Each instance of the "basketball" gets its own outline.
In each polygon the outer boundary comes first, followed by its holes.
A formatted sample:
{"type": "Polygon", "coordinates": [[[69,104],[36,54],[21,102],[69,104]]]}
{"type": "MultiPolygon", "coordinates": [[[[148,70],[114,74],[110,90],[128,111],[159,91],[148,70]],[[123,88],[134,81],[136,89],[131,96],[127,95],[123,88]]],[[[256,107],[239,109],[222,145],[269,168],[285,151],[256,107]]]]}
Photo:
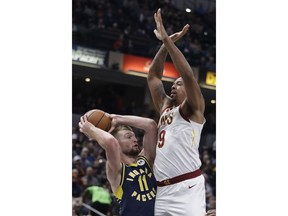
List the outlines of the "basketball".
{"type": "Polygon", "coordinates": [[[108,132],[111,127],[111,119],[106,112],[103,111],[98,109],[94,109],[89,111],[84,114],[87,116],[87,120],[91,123],[96,127],[106,131],[108,132]]]}

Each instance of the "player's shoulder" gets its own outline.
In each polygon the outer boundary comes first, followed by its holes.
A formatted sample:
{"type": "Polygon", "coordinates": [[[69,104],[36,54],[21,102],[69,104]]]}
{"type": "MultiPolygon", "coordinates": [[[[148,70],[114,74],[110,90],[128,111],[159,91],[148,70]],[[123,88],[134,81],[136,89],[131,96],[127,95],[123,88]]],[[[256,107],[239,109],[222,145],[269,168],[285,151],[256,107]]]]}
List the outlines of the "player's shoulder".
{"type": "Polygon", "coordinates": [[[146,165],[146,166],[150,167],[151,170],[153,166],[153,162],[152,164],[147,157],[148,156],[143,155],[139,155],[137,158],[137,162],[138,166],[142,166],[146,165]]]}
{"type": "Polygon", "coordinates": [[[204,114],[201,110],[193,110],[189,104],[187,100],[186,100],[180,105],[179,110],[179,111],[182,117],[187,121],[189,121],[190,120],[199,124],[203,124],[205,123],[205,119],[204,114]]]}
{"type": "Polygon", "coordinates": [[[137,160],[137,164],[139,165],[143,165],[145,163],[149,164],[149,162],[147,158],[143,153],[142,155],[138,155],[137,160]]]}
{"type": "Polygon", "coordinates": [[[160,115],[166,110],[172,108],[173,106],[173,105],[172,101],[170,97],[168,97],[167,100],[166,99],[162,106],[160,111],[160,115]]]}

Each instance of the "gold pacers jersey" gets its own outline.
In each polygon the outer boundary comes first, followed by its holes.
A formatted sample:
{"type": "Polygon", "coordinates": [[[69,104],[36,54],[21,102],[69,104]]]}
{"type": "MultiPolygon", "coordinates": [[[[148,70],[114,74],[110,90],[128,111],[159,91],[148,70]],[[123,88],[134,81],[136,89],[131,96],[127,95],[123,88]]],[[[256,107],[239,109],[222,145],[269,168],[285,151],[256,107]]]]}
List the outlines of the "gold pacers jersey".
{"type": "Polygon", "coordinates": [[[154,170],[155,178],[159,181],[177,176],[194,171],[200,168],[201,164],[198,151],[201,133],[204,123],[200,124],[190,120],[181,114],[181,111],[178,106],[165,109],[160,118],[158,125],[158,140],[156,150],[156,156],[154,164],[154,170]]]}
{"type": "Polygon", "coordinates": [[[121,182],[114,194],[118,201],[120,205],[120,216],[154,216],[154,206],[156,194],[156,181],[151,168],[146,158],[142,156],[139,156],[136,163],[127,165],[122,164],[122,169],[121,182]]]}

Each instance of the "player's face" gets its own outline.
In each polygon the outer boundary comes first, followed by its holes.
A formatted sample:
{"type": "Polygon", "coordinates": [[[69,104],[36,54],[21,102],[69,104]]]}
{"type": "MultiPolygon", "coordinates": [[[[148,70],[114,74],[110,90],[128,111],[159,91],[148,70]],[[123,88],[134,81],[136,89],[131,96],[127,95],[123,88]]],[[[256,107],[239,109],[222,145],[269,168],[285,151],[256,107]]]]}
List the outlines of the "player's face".
{"type": "Polygon", "coordinates": [[[173,84],[171,88],[171,92],[170,96],[172,99],[172,101],[178,105],[179,104],[181,104],[186,97],[186,92],[185,90],[183,81],[181,77],[177,79],[176,79],[173,84]]]}
{"type": "Polygon", "coordinates": [[[127,130],[123,130],[118,132],[118,140],[123,153],[129,156],[137,156],[140,152],[136,136],[135,136],[134,132],[127,130]]]}

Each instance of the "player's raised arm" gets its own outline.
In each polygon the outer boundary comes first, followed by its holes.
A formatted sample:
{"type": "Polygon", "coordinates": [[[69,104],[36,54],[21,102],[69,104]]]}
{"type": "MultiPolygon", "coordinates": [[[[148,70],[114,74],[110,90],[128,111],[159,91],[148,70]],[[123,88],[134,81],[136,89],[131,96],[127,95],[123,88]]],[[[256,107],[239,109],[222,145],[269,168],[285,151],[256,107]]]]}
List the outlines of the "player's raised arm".
{"type": "MultiPolygon", "coordinates": [[[[164,89],[163,84],[161,80],[163,76],[164,68],[164,63],[165,63],[168,52],[166,48],[163,44],[158,51],[153,60],[149,69],[149,72],[147,78],[149,88],[155,106],[158,111],[161,112],[164,104],[165,104],[168,99],[169,101],[169,96],[167,96],[164,89]]],[[[189,27],[189,25],[185,25],[182,30],[171,35],[170,36],[171,40],[174,42],[178,41],[180,38],[186,34],[189,27]]],[[[155,35],[156,34],[157,30],[154,30],[155,35]]]]}
{"type": "Polygon", "coordinates": [[[89,138],[97,141],[101,147],[105,150],[106,154],[107,162],[106,166],[107,170],[107,177],[111,185],[113,191],[116,189],[119,184],[121,176],[121,170],[120,151],[120,147],[118,142],[116,138],[114,137],[109,133],[96,127],[89,122],[88,123],[87,118],[85,115],[81,117],[79,124],[80,131],[85,134],[89,138]]]}
{"type": "MultiPolygon", "coordinates": [[[[141,153],[140,154],[145,156],[148,160],[151,165],[153,165],[156,154],[157,133],[157,125],[155,121],[151,119],[142,117],[127,115],[119,115],[111,114],[110,117],[112,117],[112,127],[119,125],[128,125],[137,128],[141,129],[144,131],[143,144],[143,149],[141,153]]],[[[113,130],[112,128],[109,130],[113,130]]]]}
{"type": "Polygon", "coordinates": [[[166,100],[168,100],[168,97],[165,92],[162,81],[161,80],[163,76],[164,65],[168,52],[164,45],[162,45],[157,53],[154,58],[149,69],[149,72],[147,78],[149,89],[151,93],[152,99],[156,108],[160,113],[162,109],[162,108],[165,103],[166,100]]]}
{"type": "Polygon", "coordinates": [[[189,64],[182,53],[168,36],[162,22],[161,9],[157,9],[159,10],[154,14],[154,18],[156,23],[157,29],[154,33],[159,40],[162,40],[169,53],[174,64],[176,68],[179,72],[183,80],[184,86],[186,93],[187,101],[184,101],[183,104],[185,114],[193,117],[195,121],[199,123],[203,123],[204,119],[203,113],[204,115],[205,104],[204,99],[199,86],[195,78],[192,70],[189,64]]]}

